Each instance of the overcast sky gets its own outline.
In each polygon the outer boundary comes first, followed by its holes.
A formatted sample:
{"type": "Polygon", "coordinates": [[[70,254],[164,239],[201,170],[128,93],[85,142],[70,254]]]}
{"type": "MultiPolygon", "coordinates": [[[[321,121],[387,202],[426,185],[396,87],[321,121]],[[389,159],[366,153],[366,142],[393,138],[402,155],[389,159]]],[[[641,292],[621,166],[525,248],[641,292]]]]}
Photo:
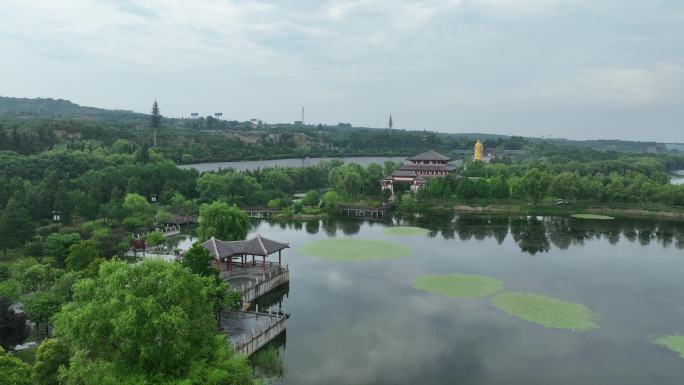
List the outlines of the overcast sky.
{"type": "Polygon", "coordinates": [[[361,126],[384,127],[391,111],[396,128],[423,129],[450,132],[477,132],[574,138],[609,138],[684,142],[684,0],[457,0],[441,1],[359,0],[275,0],[271,1],[217,0],[48,0],[42,1],[0,0],[0,96],[65,98],[83,105],[147,112],[156,97],[165,116],[223,113],[226,118],[242,120],[258,118],[270,123],[296,121],[305,105],[307,123],[350,123],[361,126]]]}

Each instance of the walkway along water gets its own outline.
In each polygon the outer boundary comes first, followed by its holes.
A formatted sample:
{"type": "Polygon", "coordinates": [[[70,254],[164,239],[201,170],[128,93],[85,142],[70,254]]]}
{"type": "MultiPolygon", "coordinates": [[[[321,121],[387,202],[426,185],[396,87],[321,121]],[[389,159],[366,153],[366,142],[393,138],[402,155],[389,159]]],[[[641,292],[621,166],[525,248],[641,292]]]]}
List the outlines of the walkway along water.
{"type": "MultiPolygon", "coordinates": [[[[275,241],[257,235],[251,239],[243,241],[224,241],[218,240],[213,237],[202,244],[214,258],[212,264],[221,270],[220,275],[221,279],[229,284],[232,289],[242,293],[243,304],[250,304],[259,297],[289,282],[289,267],[282,264],[282,250],[289,248],[289,244],[275,241]],[[267,261],[267,257],[276,253],[278,254],[278,261],[267,261]],[[256,256],[261,256],[263,260],[257,261],[256,256]]],[[[268,313],[259,313],[258,304],[254,312],[247,311],[229,312],[222,318],[222,328],[226,330],[235,346],[236,350],[249,356],[275,338],[285,330],[284,324],[286,317],[282,312],[273,313],[269,307],[268,313]]]]}
{"type": "Polygon", "coordinates": [[[264,312],[259,312],[257,307],[257,311],[225,311],[222,315],[222,326],[230,337],[230,341],[236,351],[249,356],[251,355],[273,340],[285,331],[285,322],[288,316],[280,312],[273,312],[271,308],[264,312]]]}

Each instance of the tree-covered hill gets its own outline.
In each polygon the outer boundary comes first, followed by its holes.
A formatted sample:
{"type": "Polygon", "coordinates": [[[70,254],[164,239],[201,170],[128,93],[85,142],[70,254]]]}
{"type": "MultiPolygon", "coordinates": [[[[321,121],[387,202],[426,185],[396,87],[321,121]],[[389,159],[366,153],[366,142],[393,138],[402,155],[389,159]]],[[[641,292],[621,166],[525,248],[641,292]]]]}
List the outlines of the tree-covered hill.
{"type": "Polygon", "coordinates": [[[0,96],[0,116],[22,117],[65,118],[98,119],[131,121],[139,121],[147,119],[147,115],[124,110],[110,110],[92,107],[81,106],[68,100],[47,98],[17,98],[0,96]]]}
{"type": "MultiPolygon", "coordinates": [[[[561,145],[570,149],[581,147],[610,152],[667,152],[676,147],[652,142],[635,142],[612,140],[575,141],[560,139],[544,139],[477,133],[441,133],[425,130],[407,130],[355,127],[348,123],[311,125],[282,123],[270,124],[259,121],[241,121],[219,119],[210,116],[193,119],[163,118],[158,133],[158,152],[178,163],[312,157],[365,156],[410,156],[431,148],[456,158],[464,157],[473,147],[475,140],[481,139],[487,149],[521,150],[532,144],[542,145],[546,143],[561,145]]],[[[154,145],[149,115],[130,111],[112,110],[80,106],[67,100],[55,99],[31,99],[0,97],[0,149],[25,154],[33,154],[57,148],[84,149],[100,146],[133,146],[139,148],[154,145]]],[[[164,106],[160,106],[163,115],[164,106]]]]}

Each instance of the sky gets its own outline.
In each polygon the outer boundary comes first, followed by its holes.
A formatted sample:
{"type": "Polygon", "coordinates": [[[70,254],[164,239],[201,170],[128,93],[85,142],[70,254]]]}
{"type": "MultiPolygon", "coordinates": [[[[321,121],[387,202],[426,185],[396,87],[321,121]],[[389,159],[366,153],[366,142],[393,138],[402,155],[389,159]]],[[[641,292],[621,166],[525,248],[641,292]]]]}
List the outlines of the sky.
{"type": "Polygon", "coordinates": [[[239,0],[0,0],[0,96],[65,98],[82,105],[148,112],[155,97],[163,115],[176,117],[223,112],[223,118],[241,120],[257,118],[269,123],[298,121],[304,105],[306,123],[334,124],[345,121],[356,126],[385,127],[391,112],[395,128],[455,132],[474,132],[577,139],[615,139],[684,142],[684,1],[680,0],[275,0],[253,1],[239,0]]]}

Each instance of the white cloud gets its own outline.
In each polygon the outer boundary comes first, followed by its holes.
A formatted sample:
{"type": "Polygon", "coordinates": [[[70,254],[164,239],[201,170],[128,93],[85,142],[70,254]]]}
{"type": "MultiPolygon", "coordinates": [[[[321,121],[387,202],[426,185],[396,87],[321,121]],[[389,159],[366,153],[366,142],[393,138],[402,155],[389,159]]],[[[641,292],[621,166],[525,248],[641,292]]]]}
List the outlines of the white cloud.
{"type": "MultiPolygon", "coordinates": [[[[684,29],[684,3],[657,4],[651,0],[633,0],[626,9],[622,0],[404,0],[258,0],[79,0],[41,1],[4,0],[0,17],[0,50],[3,54],[2,94],[70,98],[80,103],[147,111],[150,99],[159,97],[169,115],[186,115],[190,105],[222,110],[233,118],[246,119],[256,116],[270,122],[291,120],[304,103],[312,121],[332,123],[347,121],[361,125],[383,125],[388,111],[403,111],[397,126],[409,128],[483,130],[536,136],[538,123],[524,114],[502,114],[505,107],[521,111],[520,103],[533,101],[538,109],[564,108],[567,116],[578,115],[572,106],[594,104],[615,109],[614,122],[632,122],[636,107],[658,107],[661,136],[684,141],[684,137],[670,129],[683,117],[672,101],[682,97],[684,54],[678,48],[684,29]]],[[[577,124],[598,125],[585,119],[577,124]]]]}

